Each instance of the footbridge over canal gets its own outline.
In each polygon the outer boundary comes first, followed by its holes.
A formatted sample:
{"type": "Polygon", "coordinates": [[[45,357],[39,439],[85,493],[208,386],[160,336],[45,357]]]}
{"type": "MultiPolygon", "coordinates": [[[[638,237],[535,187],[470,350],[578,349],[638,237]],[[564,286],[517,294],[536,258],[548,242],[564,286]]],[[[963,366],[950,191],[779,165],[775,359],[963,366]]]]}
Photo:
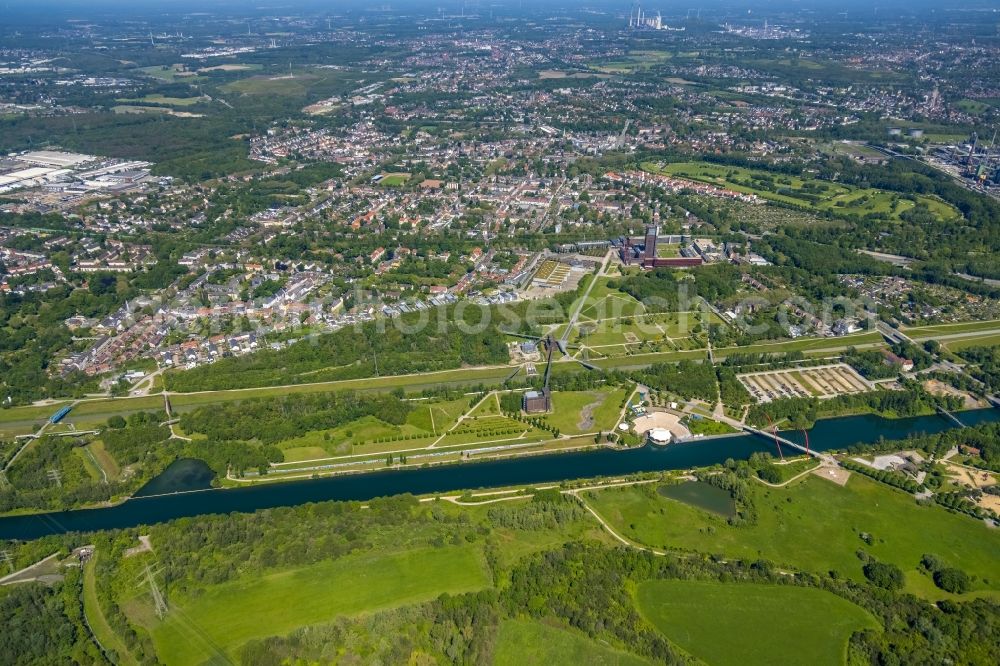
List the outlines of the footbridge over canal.
{"type": "Polygon", "coordinates": [[[839,465],[836,459],[830,455],[812,450],[808,447],[778,435],[776,429],[770,432],[756,428],[745,423],[726,417],[719,419],[732,427],[747,433],[771,440],[777,442],[780,451],[781,446],[786,446],[805,454],[816,458],[826,464],[835,466],[839,465]]]}
{"type": "Polygon", "coordinates": [[[745,432],[759,436],[774,441],[783,446],[787,446],[807,455],[814,457],[822,461],[836,465],[837,461],[831,456],[818,452],[791,440],[785,438],[778,435],[776,431],[769,432],[744,424],[739,424],[739,428],[745,432]]]}

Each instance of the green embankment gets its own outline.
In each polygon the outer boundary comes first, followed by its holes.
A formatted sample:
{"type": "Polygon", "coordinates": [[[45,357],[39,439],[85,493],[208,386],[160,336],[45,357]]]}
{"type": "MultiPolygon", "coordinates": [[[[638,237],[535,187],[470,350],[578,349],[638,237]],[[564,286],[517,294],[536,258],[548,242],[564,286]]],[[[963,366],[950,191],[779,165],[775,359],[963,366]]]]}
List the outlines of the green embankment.
{"type": "Polygon", "coordinates": [[[158,656],[167,664],[193,664],[216,658],[237,656],[240,647],[251,639],[285,634],[299,627],[329,621],[339,615],[350,615],[425,601],[444,593],[461,593],[486,587],[489,583],[480,551],[471,545],[413,550],[390,554],[370,553],[262,575],[247,575],[235,581],[211,587],[196,596],[181,596],[171,600],[171,610],[164,621],[155,623],[151,631],[158,656]]]}
{"type": "Polygon", "coordinates": [[[637,590],[637,602],[642,613],[662,634],[693,655],[714,666],[769,666],[773,664],[808,664],[812,666],[841,666],[846,663],[848,639],[853,632],[864,629],[876,629],[880,626],[868,612],[839,597],[819,589],[787,586],[739,584],[728,584],[706,581],[660,580],[642,583],[637,590]]]}
{"type": "Polygon", "coordinates": [[[100,607],[97,593],[96,570],[96,556],[85,564],[83,578],[83,608],[87,622],[99,643],[105,650],[114,652],[118,656],[120,664],[133,665],[138,663],[130,653],[125,644],[109,625],[100,607]]]}

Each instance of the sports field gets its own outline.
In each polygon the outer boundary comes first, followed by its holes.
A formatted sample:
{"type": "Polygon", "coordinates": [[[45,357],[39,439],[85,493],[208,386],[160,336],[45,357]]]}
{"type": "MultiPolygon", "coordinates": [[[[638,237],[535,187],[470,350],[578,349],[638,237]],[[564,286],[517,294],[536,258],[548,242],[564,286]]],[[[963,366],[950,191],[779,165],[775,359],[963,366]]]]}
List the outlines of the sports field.
{"type": "Polygon", "coordinates": [[[636,596],[641,613],[665,636],[688,652],[714,666],[770,666],[774,664],[808,664],[812,666],[841,666],[846,663],[848,639],[853,632],[865,629],[878,629],[879,624],[867,611],[831,593],[814,588],[682,580],[658,580],[640,583],[636,596]]]}
{"type": "Polygon", "coordinates": [[[750,487],[759,516],[755,525],[733,527],[721,518],[687,504],[631,488],[587,493],[587,502],[621,534],[639,543],[659,548],[693,550],[751,559],[762,557],[782,565],[825,574],[831,570],[857,580],[864,578],[856,551],[861,548],[882,561],[895,564],[905,571],[916,571],[922,554],[930,553],[978,578],[973,589],[992,590],[1000,597],[1000,577],[996,570],[996,553],[1000,551],[1000,531],[988,529],[981,522],[950,513],[938,506],[919,506],[911,496],[854,473],[845,487],[811,475],[780,489],[756,484],[750,487]],[[862,539],[862,534],[871,535],[871,545],[862,539]]]}
{"type": "Polygon", "coordinates": [[[195,597],[179,596],[171,599],[171,611],[163,622],[147,618],[158,655],[166,664],[195,664],[210,660],[234,660],[241,646],[251,639],[285,634],[298,627],[329,621],[339,615],[350,615],[430,600],[444,592],[459,593],[487,587],[489,583],[479,549],[471,545],[421,549],[392,554],[368,553],[298,568],[245,576],[233,582],[212,586],[195,597]]]}
{"type": "Polygon", "coordinates": [[[393,173],[384,173],[378,183],[380,186],[395,187],[399,187],[405,184],[410,179],[411,175],[410,173],[395,172],[393,173]]]}

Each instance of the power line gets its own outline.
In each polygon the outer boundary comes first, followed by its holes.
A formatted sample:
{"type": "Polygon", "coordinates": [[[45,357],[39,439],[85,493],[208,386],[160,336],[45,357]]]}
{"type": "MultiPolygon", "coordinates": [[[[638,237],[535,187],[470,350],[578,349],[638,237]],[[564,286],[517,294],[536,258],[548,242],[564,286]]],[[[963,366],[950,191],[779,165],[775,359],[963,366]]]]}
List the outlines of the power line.
{"type": "Polygon", "coordinates": [[[142,576],[144,579],[138,586],[148,585],[153,600],[155,613],[159,619],[162,619],[167,612],[168,608],[163,595],[155,579],[156,571],[154,571],[150,565],[146,565],[142,576]]]}
{"type": "Polygon", "coordinates": [[[54,482],[57,486],[61,487],[62,484],[61,479],[61,472],[56,469],[49,469],[46,474],[50,481],[54,482]]]}

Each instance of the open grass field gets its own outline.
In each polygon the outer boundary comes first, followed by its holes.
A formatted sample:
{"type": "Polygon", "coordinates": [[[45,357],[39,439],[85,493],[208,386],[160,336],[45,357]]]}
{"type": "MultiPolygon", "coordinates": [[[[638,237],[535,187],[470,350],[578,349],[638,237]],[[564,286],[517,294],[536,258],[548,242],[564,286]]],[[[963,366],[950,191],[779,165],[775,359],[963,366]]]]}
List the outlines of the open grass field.
{"type": "Polygon", "coordinates": [[[643,582],[638,588],[636,596],[640,611],[661,633],[690,653],[714,666],[769,666],[773,664],[808,664],[812,666],[843,666],[847,660],[847,644],[852,633],[864,629],[878,629],[878,623],[867,611],[833,594],[818,589],[771,585],[727,584],[712,581],[659,580],[643,582]]]}
{"type": "Polygon", "coordinates": [[[783,353],[795,351],[807,352],[821,350],[843,350],[850,346],[861,347],[868,345],[879,344],[883,342],[882,336],[876,332],[860,332],[853,334],[832,338],[820,337],[800,338],[774,342],[765,342],[739,347],[722,347],[715,350],[716,357],[725,356],[732,353],[743,353],[747,354],[760,353],[783,353]]]}
{"type": "Polygon", "coordinates": [[[911,327],[904,327],[901,329],[911,337],[920,339],[955,333],[959,333],[1000,330],[1000,320],[984,320],[982,321],[973,321],[911,327]]]}
{"type": "Polygon", "coordinates": [[[167,66],[162,66],[158,65],[140,68],[134,71],[139,72],[149,77],[172,83],[179,80],[187,82],[193,81],[198,77],[192,72],[188,71],[184,65],[178,64],[167,66]]]}
{"type": "Polygon", "coordinates": [[[552,666],[638,666],[650,663],[641,658],[596,642],[575,630],[553,626],[537,621],[527,619],[506,620],[500,626],[493,662],[495,666],[522,666],[526,664],[546,664],[552,666]]]}
{"type": "Polygon", "coordinates": [[[592,360],[593,365],[606,369],[619,368],[634,368],[643,367],[657,363],[677,362],[683,360],[705,360],[709,357],[707,351],[703,349],[695,349],[670,352],[638,353],[634,355],[592,360]]]}
{"type": "Polygon", "coordinates": [[[284,461],[289,463],[320,459],[328,457],[330,454],[325,448],[318,446],[291,446],[282,450],[284,461]]]}
{"type": "Polygon", "coordinates": [[[620,60],[597,62],[588,65],[592,70],[607,74],[626,74],[649,69],[675,57],[672,51],[650,50],[632,50],[620,60]]]}
{"type": "Polygon", "coordinates": [[[479,549],[471,545],[413,550],[393,554],[367,553],[299,568],[246,576],[236,581],[211,587],[196,597],[176,597],[171,600],[172,609],[164,621],[153,621],[151,632],[158,656],[167,664],[193,664],[212,659],[233,659],[243,644],[252,639],[285,634],[298,627],[328,621],[339,615],[349,615],[426,601],[444,592],[459,593],[486,587],[489,583],[479,549]]]}
{"type": "Polygon", "coordinates": [[[842,487],[813,475],[779,489],[753,484],[752,491],[759,515],[756,525],[732,528],[721,518],[677,501],[633,489],[600,491],[586,494],[588,502],[610,524],[627,537],[645,545],[722,554],[729,557],[766,558],[783,565],[821,573],[834,570],[847,577],[862,580],[861,563],[855,552],[861,548],[880,560],[895,564],[905,571],[915,571],[923,554],[930,553],[978,578],[972,589],[1000,590],[996,553],[1000,552],[1000,531],[989,529],[978,521],[948,512],[939,506],[918,506],[911,496],[856,474],[842,487]],[[861,537],[862,532],[871,535],[873,541],[869,546],[861,537]]]}
{"type": "Polygon", "coordinates": [[[355,453],[378,452],[371,446],[377,439],[396,438],[413,436],[415,439],[400,440],[398,448],[409,448],[429,444],[432,433],[405,423],[400,426],[387,423],[373,416],[367,416],[336,428],[309,432],[301,436],[281,442],[277,445],[284,451],[295,451],[290,455],[285,453],[285,461],[289,462],[299,459],[305,459],[355,453]],[[308,458],[299,458],[300,455],[309,455],[318,451],[324,451],[326,455],[317,456],[313,455],[308,458]],[[428,441],[416,439],[423,437],[428,441]]]}
{"type": "Polygon", "coordinates": [[[169,97],[161,95],[147,95],[141,98],[131,99],[120,99],[116,101],[127,103],[140,103],[163,104],[173,106],[184,107],[191,106],[207,100],[203,97],[169,97]]]}
{"type": "Polygon", "coordinates": [[[259,64],[235,63],[229,63],[227,64],[219,65],[199,68],[197,71],[201,73],[214,72],[226,72],[249,71],[254,71],[261,70],[263,66],[259,64]]]}
{"type": "Polygon", "coordinates": [[[297,73],[292,76],[285,75],[271,76],[252,76],[229,83],[222,87],[222,91],[251,95],[277,95],[297,97],[302,97],[307,94],[312,84],[319,80],[315,75],[297,73]]]}
{"type": "Polygon", "coordinates": [[[562,434],[591,433],[601,431],[607,432],[614,428],[621,410],[620,405],[625,396],[625,389],[608,390],[608,389],[590,391],[557,391],[552,393],[553,413],[545,416],[543,420],[559,429],[562,434]]]}
{"type": "Polygon", "coordinates": [[[958,339],[945,341],[941,344],[951,351],[958,351],[972,347],[988,347],[1000,345],[1000,334],[986,334],[982,336],[969,337],[958,339]]]}

